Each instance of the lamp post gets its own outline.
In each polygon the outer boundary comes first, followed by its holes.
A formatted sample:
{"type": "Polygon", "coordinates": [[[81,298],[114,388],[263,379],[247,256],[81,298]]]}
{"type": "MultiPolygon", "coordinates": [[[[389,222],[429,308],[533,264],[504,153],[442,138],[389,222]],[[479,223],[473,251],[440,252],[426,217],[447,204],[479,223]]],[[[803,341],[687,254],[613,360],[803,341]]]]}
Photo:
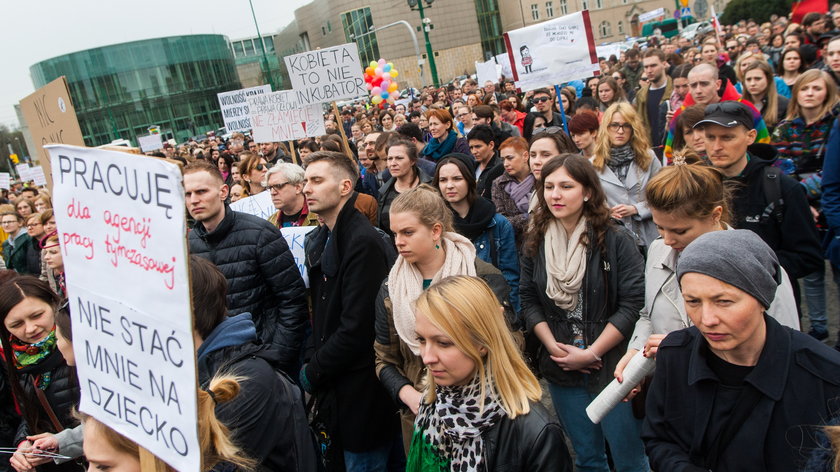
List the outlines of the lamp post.
{"type": "Polygon", "coordinates": [[[277,91],[273,80],[273,76],[270,71],[267,54],[263,38],[259,30],[258,23],[256,18],[255,11],[253,5],[252,0],[248,0],[254,21],[256,30],[262,52],[263,59],[262,62],[263,73],[268,82],[271,87],[272,91],[277,91]]]}
{"type": "Polygon", "coordinates": [[[423,1],[426,1],[427,7],[431,8],[432,0],[408,0],[409,7],[413,10],[416,8],[419,12],[421,20],[421,27],[423,31],[425,42],[427,56],[429,60],[429,66],[432,76],[433,83],[435,87],[440,87],[440,81],[438,77],[434,56],[428,33],[432,27],[430,19],[426,18],[424,12],[423,1]]]}

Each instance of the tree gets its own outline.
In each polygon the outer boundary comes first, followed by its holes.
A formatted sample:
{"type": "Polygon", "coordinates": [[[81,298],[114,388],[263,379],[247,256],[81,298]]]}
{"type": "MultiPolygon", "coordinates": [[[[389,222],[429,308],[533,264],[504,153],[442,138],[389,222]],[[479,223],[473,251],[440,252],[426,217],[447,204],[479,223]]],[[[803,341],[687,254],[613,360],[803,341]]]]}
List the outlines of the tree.
{"type": "Polygon", "coordinates": [[[753,20],[759,24],[765,22],[769,21],[771,15],[776,14],[780,16],[786,16],[790,13],[792,4],[791,0],[732,0],[726,7],[720,19],[722,24],[731,25],[743,20],[753,20]]]}

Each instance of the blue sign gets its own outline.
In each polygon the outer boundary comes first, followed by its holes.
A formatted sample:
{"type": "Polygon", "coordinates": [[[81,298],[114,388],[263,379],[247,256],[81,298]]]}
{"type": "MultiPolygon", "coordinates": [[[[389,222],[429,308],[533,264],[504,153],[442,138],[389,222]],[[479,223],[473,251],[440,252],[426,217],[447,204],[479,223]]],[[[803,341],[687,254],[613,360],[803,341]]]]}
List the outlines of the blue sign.
{"type": "Polygon", "coordinates": [[[683,17],[689,16],[691,15],[691,11],[690,7],[683,7],[680,12],[680,16],[683,17]]]}

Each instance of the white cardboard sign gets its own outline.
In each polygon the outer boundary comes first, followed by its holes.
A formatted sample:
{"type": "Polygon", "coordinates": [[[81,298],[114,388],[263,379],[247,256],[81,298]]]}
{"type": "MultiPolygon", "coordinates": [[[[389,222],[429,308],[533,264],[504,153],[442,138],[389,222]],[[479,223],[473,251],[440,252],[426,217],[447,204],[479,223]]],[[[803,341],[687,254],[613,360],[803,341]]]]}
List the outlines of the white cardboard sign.
{"type": "Polygon", "coordinates": [[[290,249],[295,260],[296,265],[300,271],[302,277],[307,288],[309,288],[309,283],[308,272],[305,263],[305,258],[304,241],[307,234],[318,227],[314,226],[302,226],[300,227],[289,227],[281,228],[281,231],[290,249]]]}
{"type": "Polygon", "coordinates": [[[42,167],[40,166],[34,166],[29,169],[29,176],[34,182],[37,186],[47,186],[47,181],[46,176],[42,167]]]}
{"type": "Polygon", "coordinates": [[[267,220],[271,215],[277,211],[274,207],[269,190],[266,190],[256,195],[243,198],[230,204],[232,210],[256,216],[262,219],[267,220]]]}
{"type": "Polygon", "coordinates": [[[187,259],[185,205],[181,173],[176,165],[158,159],[144,158],[122,152],[63,145],[45,146],[50,156],[53,172],[53,200],[66,273],[69,304],[74,333],[74,348],[81,391],[80,409],[142,446],[178,471],[199,472],[201,460],[197,427],[197,379],[187,259]]]}
{"type": "Polygon", "coordinates": [[[658,9],[648,12],[639,15],[638,19],[640,23],[647,22],[657,18],[665,16],[665,8],[658,8],[658,9]]]}
{"type": "Polygon", "coordinates": [[[588,77],[600,70],[597,58],[588,11],[579,12],[505,33],[506,41],[514,79],[518,88],[527,91],[588,77]]]}
{"type": "Polygon", "coordinates": [[[339,100],[357,98],[368,94],[363,76],[363,71],[356,44],[350,43],[284,57],[285,62],[294,91],[296,100],[303,105],[326,103],[339,100]]]}
{"type": "Polygon", "coordinates": [[[158,134],[151,134],[147,135],[138,136],[137,138],[142,152],[148,152],[157,150],[163,148],[162,135],[158,134]]]}
{"type": "Polygon", "coordinates": [[[228,133],[249,131],[252,127],[247,99],[256,96],[271,93],[271,88],[269,84],[227,92],[218,93],[217,97],[220,104],[220,109],[228,133]]]}
{"type": "Polygon", "coordinates": [[[10,174],[6,172],[2,172],[1,174],[0,172],[0,189],[7,189],[7,190],[11,188],[11,179],[10,174]]]}
{"type": "Polygon", "coordinates": [[[324,135],[326,132],[321,104],[307,105],[302,106],[296,101],[294,92],[286,90],[248,98],[252,127],[252,135],[256,143],[288,141],[324,135]]]}

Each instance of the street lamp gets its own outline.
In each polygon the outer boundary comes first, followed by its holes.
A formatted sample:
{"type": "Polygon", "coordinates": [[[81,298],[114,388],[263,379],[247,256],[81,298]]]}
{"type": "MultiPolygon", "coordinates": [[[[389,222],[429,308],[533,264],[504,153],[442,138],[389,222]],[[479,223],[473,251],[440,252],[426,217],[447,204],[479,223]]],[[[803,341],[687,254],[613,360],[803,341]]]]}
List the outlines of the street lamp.
{"type": "Polygon", "coordinates": [[[273,78],[273,74],[271,74],[265,45],[264,40],[259,30],[258,24],[255,13],[253,5],[252,0],[248,0],[254,21],[262,52],[263,59],[262,62],[264,76],[267,80],[273,92],[277,90],[274,83],[273,78]]]}
{"type": "Polygon", "coordinates": [[[431,20],[425,17],[424,12],[423,2],[426,2],[427,8],[431,8],[432,4],[434,0],[407,0],[410,9],[419,11],[425,42],[426,50],[433,82],[435,87],[440,87],[440,81],[438,77],[434,56],[428,33],[433,27],[431,20]]]}

